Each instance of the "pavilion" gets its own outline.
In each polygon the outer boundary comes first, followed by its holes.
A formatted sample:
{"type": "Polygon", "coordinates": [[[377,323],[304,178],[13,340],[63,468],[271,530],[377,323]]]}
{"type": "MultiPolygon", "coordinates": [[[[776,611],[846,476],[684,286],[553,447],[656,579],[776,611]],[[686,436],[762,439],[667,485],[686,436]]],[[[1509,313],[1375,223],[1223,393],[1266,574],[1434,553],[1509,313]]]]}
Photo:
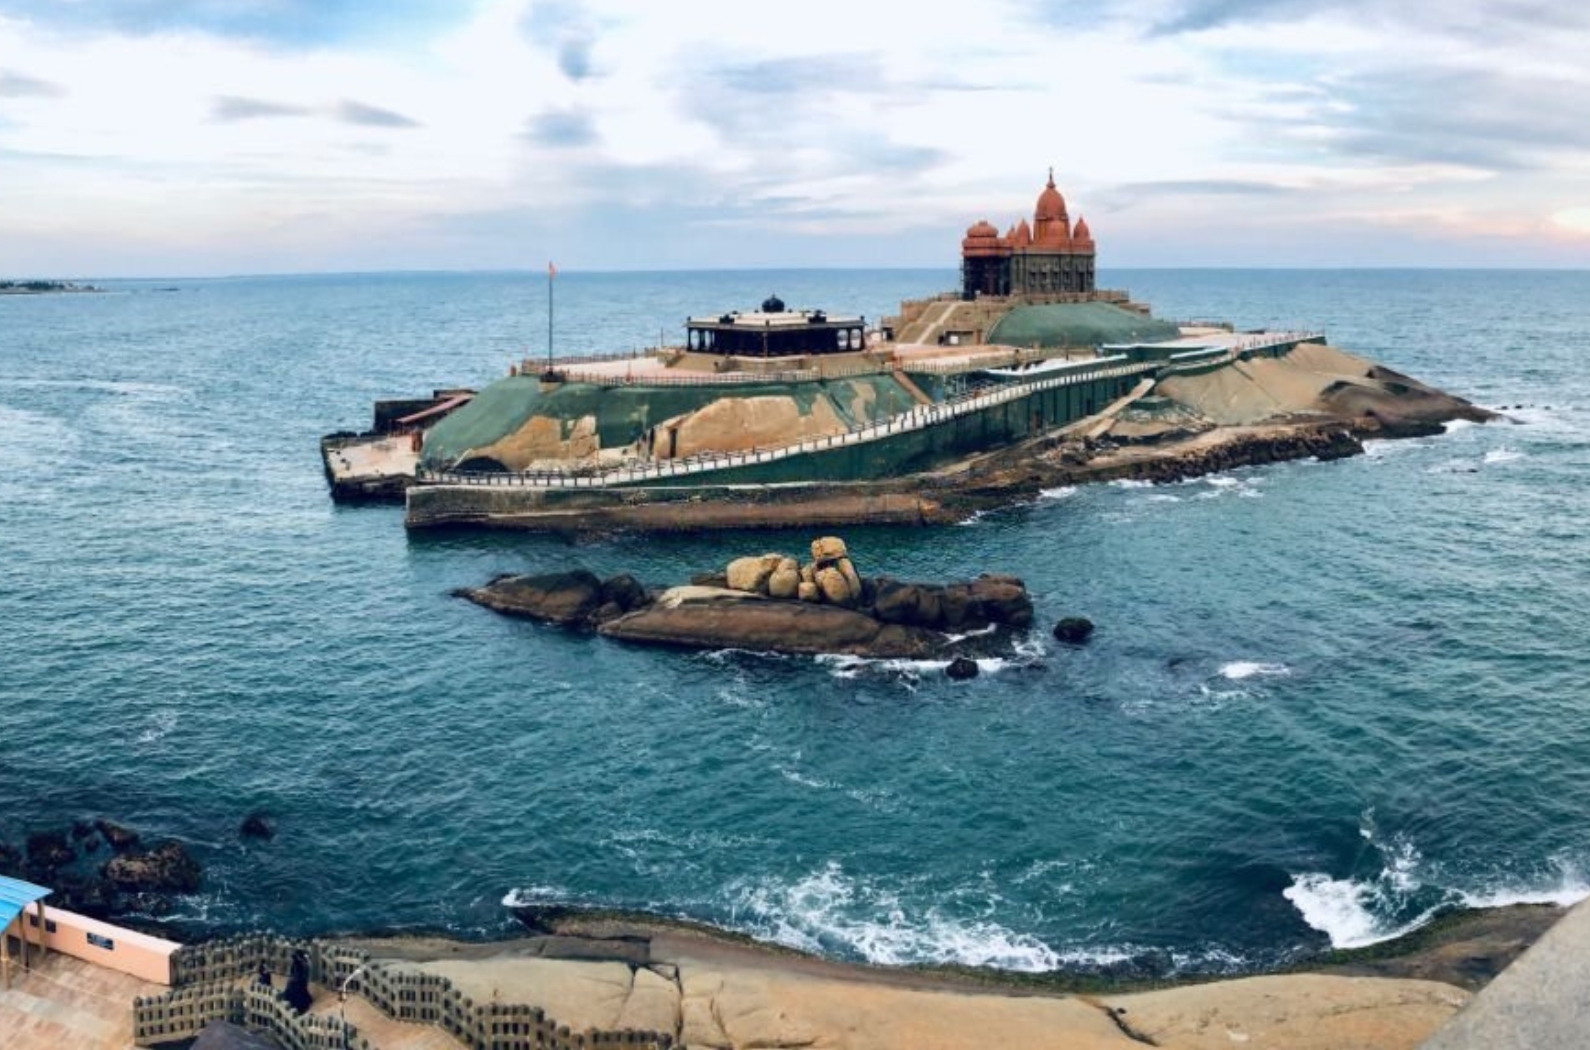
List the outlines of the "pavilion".
{"type": "Polygon", "coordinates": [[[25,914],[30,905],[36,910],[32,920],[38,931],[37,942],[42,959],[47,952],[45,935],[48,928],[43,900],[52,893],[50,889],[17,879],[0,877],[0,973],[3,977],[3,988],[10,989],[11,956],[9,942],[13,935],[11,927],[16,926],[15,936],[20,940],[23,969],[30,968],[29,949],[29,938],[26,931],[25,914]]]}

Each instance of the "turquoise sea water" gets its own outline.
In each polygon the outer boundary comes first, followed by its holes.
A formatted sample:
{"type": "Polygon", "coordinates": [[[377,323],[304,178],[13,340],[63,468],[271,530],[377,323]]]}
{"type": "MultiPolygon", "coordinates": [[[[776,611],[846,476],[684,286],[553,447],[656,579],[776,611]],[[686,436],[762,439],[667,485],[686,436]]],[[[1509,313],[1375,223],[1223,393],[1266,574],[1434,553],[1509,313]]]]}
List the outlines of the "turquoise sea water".
{"type": "MultiPolygon", "coordinates": [[[[1444,905],[1573,898],[1590,892],[1590,275],[1577,273],[1141,271],[1106,275],[1167,315],[1325,328],[1336,343],[1512,414],[1520,421],[1373,447],[1364,458],[1250,469],[1161,488],[1107,486],[1061,491],[956,528],[846,532],[862,571],[932,579],[1011,570],[1030,582],[1043,624],[1079,612],[1101,624],[1089,648],[1064,650],[1040,631],[976,682],[953,684],[929,666],[642,650],[499,617],[447,595],[497,573],[582,565],[668,583],[747,551],[801,548],[805,533],[577,541],[497,533],[407,537],[395,507],[334,507],[326,496],[315,445],[321,432],[364,426],[373,398],[489,379],[545,345],[544,285],[533,275],[435,275],[109,283],[111,294],[0,299],[0,839],[98,814],[187,841],[208,871],[204,892],[177,902],[181,922],[306,932],[425,926],[484,936],[513,929],[504,900],[605,904],[690,917],[841,957],[1039,969],[1127,962],[1152,969],[1243,970],[1392,935],[1444,905]],[[256,807],[279,818],[274,842],[242,844],[236,827],[256,807]]],[[[877,315],[953,282],[950,272],[563,275],[557,309],[565,353],[624,350],[674,336],[687,313],[752,304],[774,290],[793,303],[877,315]]]]}

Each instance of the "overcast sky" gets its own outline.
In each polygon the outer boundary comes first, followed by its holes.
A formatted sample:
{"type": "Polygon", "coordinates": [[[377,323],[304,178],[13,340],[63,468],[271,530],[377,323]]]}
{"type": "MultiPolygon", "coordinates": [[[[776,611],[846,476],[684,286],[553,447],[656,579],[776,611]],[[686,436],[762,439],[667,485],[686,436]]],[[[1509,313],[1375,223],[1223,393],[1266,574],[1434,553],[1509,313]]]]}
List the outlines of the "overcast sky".
{"type": "Polygon", "coordinates": [[[1099,3],[707,0],[0,0],[0,275],[193,275],[334,270],[535,268],[635,269],[770,266],[954,266],[963,228],[985,216],[1003,227],[1029,211],[1050,164],[1076,218],[1085,213],[1100,245],[1100,266],[1590,266],[1590,6],[1560,0],[1139,0],[1099,3]]]}

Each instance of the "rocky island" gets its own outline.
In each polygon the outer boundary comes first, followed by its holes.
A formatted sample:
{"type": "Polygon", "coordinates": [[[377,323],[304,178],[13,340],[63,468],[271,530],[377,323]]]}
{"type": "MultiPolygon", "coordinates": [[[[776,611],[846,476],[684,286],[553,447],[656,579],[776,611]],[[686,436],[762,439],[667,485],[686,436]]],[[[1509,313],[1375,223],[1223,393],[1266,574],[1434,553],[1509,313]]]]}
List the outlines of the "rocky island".
{"type": "Polygon", "coordinates": [[[833,536],[813,540],[809,563],[776,552],[736,559],[721,573],[702,574],[689,584],[652,591],[627,574],[602,580],[586,570],[498,577],[482,587],[459,590],[457,595],[500,613],[598,631],[601,635],[625,642],[703,649],[733,649],[803,655],[838,654],[880,659],[948,659],[950,673],[970,677],[977,673],[971,655],[985,653],[1005,639],[1000,633],[1028,628],[1033,622],[1033,605],[1021,580],[1011,576],[986,574],[966,582],[943,584],[909,583],[886,577],[861,577],[843,540],[833,536]]]}
{"type": "Polygon", "coordinates": [[[1362,451],[1361,439],[1432,433],[1453,420],[1487,421],[1493,413],[1337,347],[1321,331],[1241,330],[1226,322],[1161,320],[1126,292],[1095,285],[1095,235],[1080,216],[1073,222],[1051,176],[1027,219],[1002,234],[988,222],[975,223],[961,242],[961,289],[905,303],[878,324],[816,308],[794,309],[774,294],[753,310],[690,317],[682,344],[626,356],[525,361],[480,390],[437,390],[429,401],[379,402],[372,430],[328,436],[321,451],[334,498],[403,498],[409,528],[491,527],[570,532],[944,523],[1029,497],[1044,487],[1120,477],[1171,480],[1232,467],[1306,457],[1341,458],[1362,451]]]}

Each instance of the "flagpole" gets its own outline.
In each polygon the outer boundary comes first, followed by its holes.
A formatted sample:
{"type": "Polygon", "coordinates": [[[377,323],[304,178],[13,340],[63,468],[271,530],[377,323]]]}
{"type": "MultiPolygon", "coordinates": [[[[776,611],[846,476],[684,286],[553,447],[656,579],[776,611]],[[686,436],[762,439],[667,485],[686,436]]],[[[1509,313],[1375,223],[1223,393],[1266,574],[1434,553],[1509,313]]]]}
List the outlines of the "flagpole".
{"type": "Polygon", "coordinates": [[[553,322],[554,317],[553,310],[554,306],[553,291],[554,280],[556,271],[554,265],[549,262],[548,267],[548,322],[547,345],[547,372],[553,371],[553,322]]]}

